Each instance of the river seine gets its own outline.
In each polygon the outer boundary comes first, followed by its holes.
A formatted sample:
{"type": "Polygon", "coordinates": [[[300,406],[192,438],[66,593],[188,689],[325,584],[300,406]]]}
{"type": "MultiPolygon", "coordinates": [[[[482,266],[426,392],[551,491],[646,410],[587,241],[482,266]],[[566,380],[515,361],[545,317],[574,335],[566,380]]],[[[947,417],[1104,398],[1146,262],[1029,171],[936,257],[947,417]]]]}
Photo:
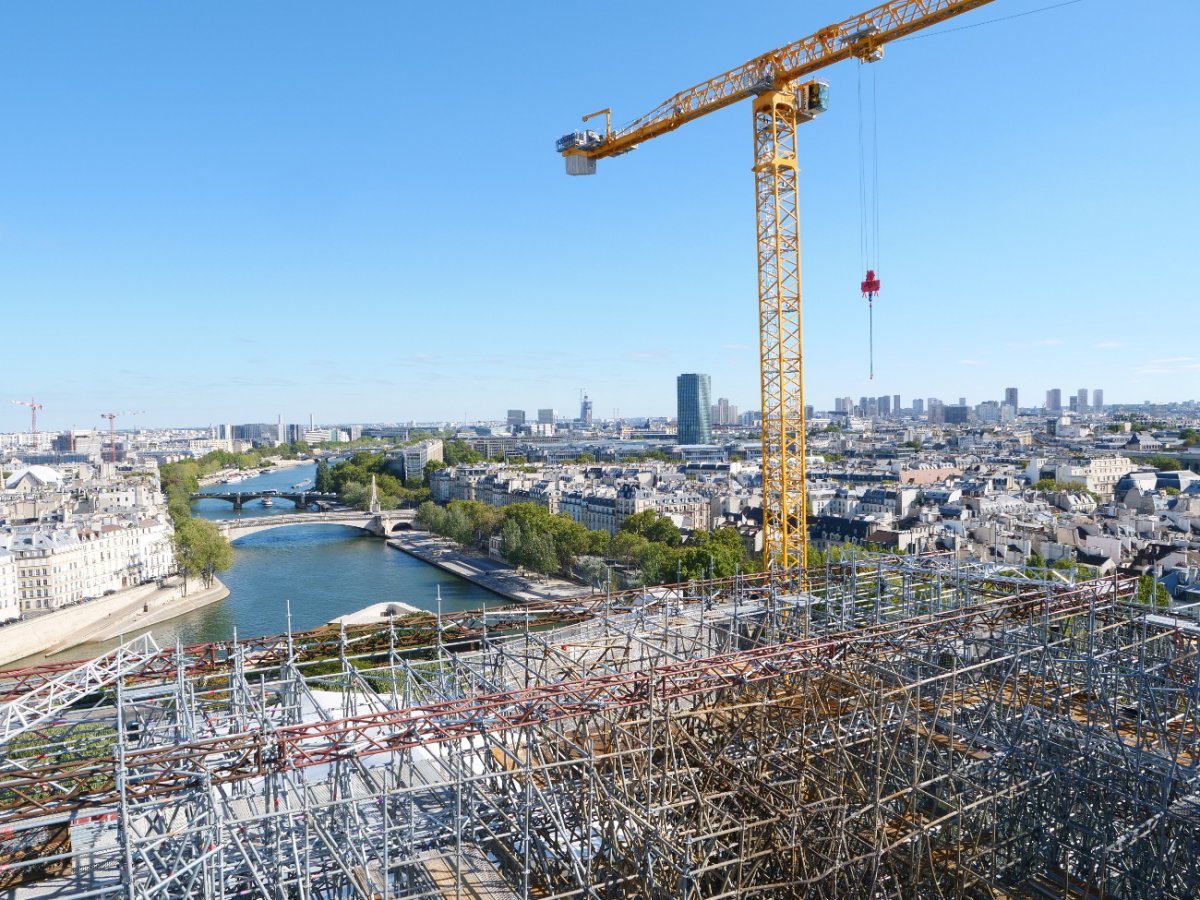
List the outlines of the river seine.
{"type": "MultiPolygon", "coordinates": [[[[500,597],[388,546],[383,541],[342,525],[286,526],[235,540],[233,567],[220,576],[231,592],[228,598],[148,629],[161,647],[173,645],[178,637],[185,644],[229,639],[235,631],[243,638],[286,631],[289,600],[293,630],[316,628],[334,618],[377,602],[400,601],[422,609],[436,610],[439,591],[443,610],[465,609],[504,603],[500,597]]],[[[201,493],[227,493],[273,489],[286,491],[302,481],[311,490],[316,465],[309,464],[268,472],[237,483],[206,486],[201,493]]],[[[237,515],[228,501],[202,499],[193,503],[193,515],[209,519],[295,514],[292,502],[279,499],[271,508],[250,500],[237,515]]],[[[117,642],[87,646],[86,651],[102,652],[117,642]]]]}

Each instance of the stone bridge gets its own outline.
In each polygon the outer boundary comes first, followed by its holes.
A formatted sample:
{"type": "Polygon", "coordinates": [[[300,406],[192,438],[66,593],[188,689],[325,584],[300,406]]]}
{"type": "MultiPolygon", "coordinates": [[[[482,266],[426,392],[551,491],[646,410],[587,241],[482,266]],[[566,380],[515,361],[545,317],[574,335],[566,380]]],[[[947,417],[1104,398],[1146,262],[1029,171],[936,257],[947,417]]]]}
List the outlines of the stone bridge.
{"type": "Polygon", "coordinates": [[[394,532],[411,528],[415,514],[415,510],[394,510],[372,513],[350,510],[246,517],[234,519],[213,520],[222,533],[232,542],[259,532],[290,526],[330,524],[356,529],[378,537],[386,537],[394,532]]]}
{"type": "Polygon", "coordinates": [[[338,494],[312,491],[287,491],[265,490],[261,491],[231,492],[227,493],[194,493],[190,495],[190,500],[211,499],[223,500],[232,504],[235,511],[241,510],[246,503],[268,497],[273,500],[278,499],[292,502],[298,510],[306,510],[313,504],[335,504],[340,499],[338,494]]]}

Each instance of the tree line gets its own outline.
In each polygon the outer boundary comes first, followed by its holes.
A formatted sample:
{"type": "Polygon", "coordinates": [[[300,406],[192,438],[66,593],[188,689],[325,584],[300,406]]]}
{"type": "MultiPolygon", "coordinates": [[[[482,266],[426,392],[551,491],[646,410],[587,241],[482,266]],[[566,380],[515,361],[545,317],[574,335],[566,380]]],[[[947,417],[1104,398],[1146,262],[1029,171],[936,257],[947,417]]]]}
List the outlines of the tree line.
{"type": "Polygon", "coordinates": [[[501,555],[511,564],[539,573],[569,576],[599,586],[606,583],[613,566],[624,585],[647,585],[710,577],[723,577],[754,570],[757,562],[750,560],[739,532],[728,526],[711,532],[696,530],[685,540],[679,528],[669,519],[650,509],[625,518],[616,534],[589,529],[564,513],[553,514],[538,504],[522,503],[497,508],[477,501],[453,500],[444,508],[429,502],[421,503],[415,519],[419,525],[463,546],[488,551],[492,537],[499,535],[501,555]]]}
{"type": "Polygon", "coordinates": [[[403,481],[396,473],[400,471],[401,462],[382,453],[361,451],[331,467],[323,460],[318,463],[314,486],[317,491],[338,494],[343,505],[366,511],[370,503],[372,478],[374,478],[379,502],[382,509],[394,509],[406,506],[414,506],[430,497],[424,476],[403,481]]]}
{"type": "Polygon", "coordinates": [[[166,499],[168,512],[174,527],[173,543],[176,562],[186,581],[187,577],[199,577],[206,588],[210,585],[216,573],[226,571],[233,563],[232,545],[212,522],[192,516],[190,495],[199,490],[199,477],[230,466],[229,457],[244,454],[230,454],[224,451],[214,451],[198,460],[185,460],[161,465],[159,469],[160,485],[166,499]]]}
{"type": "MultiPolygon", "coordinates": [[[[411,474],[404,480],[401,459],[389,457],[383,452],[360,451],[330,467],[325,460],[318,461],[314,487],[319,492],[339,494],[342,504],[365,511],[369,508],[372,476],[374,475],[378,497],[382,510],[417,506],[430,499],[429,480],[433,472],[451,465],[473,464],[483,461],[484,457],[459,439],[443,442],[444,462],[432,460],[428,462],[420,474],[411,474]]],[[[409,440],[404,445],[411,445],[430,436],[424,432],[413,432],[421,436],[409,440]]]]}

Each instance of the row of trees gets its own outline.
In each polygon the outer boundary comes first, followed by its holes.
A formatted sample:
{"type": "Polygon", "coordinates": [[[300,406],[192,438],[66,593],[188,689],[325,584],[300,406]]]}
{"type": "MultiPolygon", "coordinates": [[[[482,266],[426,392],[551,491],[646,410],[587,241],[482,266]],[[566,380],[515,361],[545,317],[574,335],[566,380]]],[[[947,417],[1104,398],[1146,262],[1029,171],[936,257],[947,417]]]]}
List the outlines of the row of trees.
{"type": "Polygon", "coordinates": [[[1173,457],[1166,455],[1155,455],[1146,459],[1146,463],[1161,471],[1176,471],[1185,468],[1182,462],[1179,458],[1173,457]]]}
{"type": "Polygon", "coordinates": [[[241,455],[215,451],[198,460],[185,460],[160,466],[160,484],[166,498],[168,511],[174,527],[173,541],[176,561],[185,579],[192,577],[199,577],[206,588],[210,585],[216,573],[227,570],[233,564],[233,551],[229,542],[212,522],[192,517],[190,494],[198,492],[200,474],[230,467],[228,457],[241,455]]]}
{"type": "Polygon", "coordinates": [[[444,508],[429,502],[421,504],[417,516],[417,524],[467,547],[487,549],[493,536],[499,535],[501,553],[509,563],[540,573],[572,575],[592,584],[604,584],[612,565],[623,571],[625,583],[658,584],[683,579],[726,576],[753,569],[738,531],[732,528],[693,532],[686,541],[674,523],[650,509],[627,518],[615,536],[600,530],[590,530],[564,513],[550,514],[544,507],[526,503],[494,508],[478,501],[453,501],[444,508]]]}
{"type": "MultiPolygon", "coordinates": [[[[444,443],[445,463],[430,463],[434,470],[451,466],[484,462],[485,458],[482,454],[474,450],[461,440],[451,440],[444,443]]],[[[620,462],[627,463],[659,461],[664,462],[674,461],[666,452],[659,450],[651,450],[644,453],[621,457],[620,462]]],[[[497,456],[486,458],[489,462],[506,463],[519,466],[528,464],[528,459],[523,455],[497,456]]],[[[589,464],[598,462],[597,457],[592,453],[582,452],[573,457],[561,461],[566,464],[589,464]]]]}
{"type": "Polygon", "coordinates": [[[430,497],[423,478],[411,479],[406,483],[396,476],[392,467],[396,462],[382,453],[361,451],[331,467],[319,463],[315,483],[316,490],[339,494],[344,505],[364,510],[370,506],[371,482],[374,476],[379,501],[382,508],[389,509],[417,505],[430,497]]]}
{"type": "MultiPolygon", "coordinates": [[[[444,443],[443,449],[445,462],[430,461],[419,476],[411,476],[403,482],[397,475],[399,461],[388,457],[382,452],[359,451],[331,468],[324,460],[318,461],[314,488],[321,492],[340,494],[342,503],[355,508],[366,510],[370,502],[371,479],[374,475],[379,501],[383,509],[417,506],[430,499],[429,478],[433,472],[451,465],[470,464],[483,461],[484,457],[461,440],[451,440],[444,443]]],[[[412,432],[405,446],[433,436],[426,432],[412,432]]]]}
{"type": "Polygon", "coordinates": [[[1046,492],[1062,492],[1086,495],[1099,502],[1100,496],[1089,489],[1084,483],[1073,481],[1060,483],[1051,478],[1045,478],[1035,482],[1032,486],[1034,490],[1046,492]]]}
{"type": "Polygon", "coordinates": [[[241,452],[218,450],[213,451],[196,461],[202,476],[227,468],[247,469],[260,468],[268,468],[273,465],[273,458],[288,459],[296,459],[307,455],[311,449],[308,443],[303,441],[297,441],[273,447],[254,448],[241,452]]]}

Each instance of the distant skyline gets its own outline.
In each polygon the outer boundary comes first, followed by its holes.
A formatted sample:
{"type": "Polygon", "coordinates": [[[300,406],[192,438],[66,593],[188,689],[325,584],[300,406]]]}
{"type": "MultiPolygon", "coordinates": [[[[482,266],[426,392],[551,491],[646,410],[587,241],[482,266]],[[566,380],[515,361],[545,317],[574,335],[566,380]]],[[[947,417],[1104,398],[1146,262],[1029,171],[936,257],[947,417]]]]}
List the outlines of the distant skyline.
{"type": "MultiPolygon", "coordinates": [[[[313,427],[356,424],[379,425],[421,425],[445,422],[480,422],[506,423],[507,413],[521,407],[511,407],[496,414],[465,418],[462,414],[427,417],[376,417],[354,418],[332,416],[327,418],[313,417],[313,427]]],[[[144,422],[142,415],[119,420],[117,432],[145,428],[205,428],[231,424],[275,424],[278,417],[250,415],[242,418],[228,418],[210,421],[188,421],[144,422]]],[[[613,420],[615,412],[621,419],[675,419],[677,414],[677,397],[670,409],[634,412],[617,409],[603,410],[597,406],[594,418],[596,422],[613,420]]],[[[956,405],[961,395],[953,390],[912,396],[901,395],[902,410],[911,410],[915,399],[924,402],[932,397],[939,399],[946,405],[956,405]]],[[[107,421],[101,425],[79,424],[60,427],[39,418],[39,431],[44,435],[73,428],[82,429],[95,428],[107,432],[107,421]]],[[[1031,401],[1025,399],[1022,391],[1021,409],[1046,409],[1045,392],[1041,392],[1031,401]]],[[[966,397],[968,407],[974,407],[985,401],[1004,402],[1004,391],[1000,390],[993,396],[966,397]]],[[[1180,397],[1151,400],[1155,405],[1180,405],[1189,401],[1200,405],[1200,397],[1180,397]]],[[[1148,399],[1117,402],[1110,401],[1105,393],[1103,399],[1105,411],[1117,407],[1141,405],[1148,399]]],[[[567,422],[577,419],[578,410],[555,408],[556,421],[567,422]]],[[[309,428],[309,416],[305,415],[293,417],[283,416],[284,425],[302,425],[309,428]]],[[[1060,412],[1071,413],[1069,402],[1075,397],[1075,390],[1063,390],[1060,412]]],[[[834,397],[826,403],[809,403],[818,414],[834,412],[834,397]]],[[[30,420],[26,409],[23,419],[5,432],[28,432],[30,420]]],[[[529,405],[523,408],[528,421],[537,421],[537,413],[542,410],[529,405]]],[[[850,397],[856,405],[863,395],[870,398],[894,396],[886,393],[870,393],[850,397]]],[[[736,402],[731,403],[740,412],[758,411],[757,397],[754,406],[743,406],[736,402]]],[[[1092,402],[1093,388],[1089,388],[1089,409],[1092,402]]]]}
{"type": "MultiPolygon", "coordinates": [[[[715,392],[747,411],[759,407],[749,109],[742,103],[601,165],[595,178],[567,178],[552,143],[585,113],[611,104],[618,124],[641,114],[678,90],[871,5],[871,0],[830,0],[770,16],[734,14],[717,2],[610,3],[602,7],[472,5],[449,26],[445,8],[369,1],[344,8],[313,2],[171,4],[119,0],[105,5],[9,5],[0,37],[6,135],[0,146],[0,284],[7,333],[0,431],[26,430],[29,411],[6,401],[37,396],[43,430],[104,426],[101,411],[146,410],[118,427],[264,421],[325,422],[498,419],[514,404],[574,411],[586,387],[599,418],[672,414],[677,373],[709,372],[715,392]],[[467,110],[447,106],[447,92],[464,89],[477,99],[467,110]]],[[[1184,326],[1200,306],[1200,290],[1188,275],[1200,190],[1194,171],[1200,77],[1187,54],[1163,52],[1163,21],[1180,34],[1200,28],[1200,3],[1164,0],[1143,16],[1117,0],[1086,0],[1030,15],[1044,0],[1005,0],[888,48],[883,63],[827,69],[831,111],[801,130],[807,402],[823,409],[843,395],[1000,399],[1015,385],[1027,407],[1049,389],[1103,388],[1108,405],[1200,395],[1200,351],[1184,326]],[[878,94],[882,294],[875,304],[875,381],[868,377],[867,308],[859,293],[858,88],[878,94]]]]}

